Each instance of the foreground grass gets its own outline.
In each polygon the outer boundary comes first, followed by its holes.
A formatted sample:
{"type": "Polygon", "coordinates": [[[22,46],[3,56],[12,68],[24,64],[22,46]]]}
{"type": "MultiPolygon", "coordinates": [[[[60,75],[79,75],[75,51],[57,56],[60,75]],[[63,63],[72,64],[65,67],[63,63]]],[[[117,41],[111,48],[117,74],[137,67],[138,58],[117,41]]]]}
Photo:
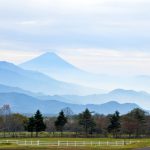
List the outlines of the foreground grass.
{"type": "MultiPolygon", "coordinates": [[[[138,148],[141,148],[150,146],[150,139],[132,139],[132,141],[140,141],[138,142],[133,143],[135,144],[131,144],[123,146],[90,146],[82,147],[84,146],[78,147],[70,147],[64,146],[66,147],[59,146],[61,147],[54,146],[56,147],[44,146],[19,146],[15,144],[8,144],[10,143],[4,144],[0,144],[0,150],[134,150],[138,148]]],[[[38,141],[36,140],[45,141],[58,141],[56,140],[63,141],[121,141],[124,139],[120,139],[102,138],[103,139],[97,138],[64,138],[29,138],[27,139],[19,139],[20,140],[27,140],[38,141]]],[[[18,139],[17,139],[11,138],[7,140],[18,140],[18,139]]],[[[1,140],[5,140],[7,139],[0,139],[1,140]]],[[[128,140],[130,139],[125,139],[128,140]]]]}
{"type": "Polygon", "coordinates": [[[133,141],[146,142],[150,142],[150,139],[147,138],[146,140],[146,138],[142,139],[129,139],[117,138],[119,139],[113,138],[60,138],[62,137],[58,138],[44,138],[38,137],[40,138],[0,138],[0,142],[2,140],[17,140],[26,141],[24,140],[33,141],[39,141],[37,140],[50,142],[57,141],[86,141],[84,142],[88,141],[86,142],[91,141],[95,141],[99,142],[98,141],[104,142],[111,141],[109,142],[113,141],[111,142],[116,141],[131,141],[129,140],[133,141]]]}

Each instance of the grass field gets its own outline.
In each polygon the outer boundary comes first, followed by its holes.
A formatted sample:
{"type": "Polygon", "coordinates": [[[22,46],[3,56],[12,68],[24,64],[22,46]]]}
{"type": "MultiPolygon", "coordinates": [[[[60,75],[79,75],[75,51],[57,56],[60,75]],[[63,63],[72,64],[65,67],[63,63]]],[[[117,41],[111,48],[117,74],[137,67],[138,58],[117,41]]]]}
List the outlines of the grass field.
{"type": "MultiPolygon", "coordinates": [[[[147,147],[150,146],[150,139],[133,139],[131,140],[136,142],[135,143],[119,146],[106,146],[108,145],[101,146],[103,145],[99,146],[97,145],[96,147],[95,145],[89,146],[76,146],[78,147],[71,146],[73,147],[67,146],[54,146],[56,147],[50,146],[20,146],[16,144],[4,143],[6,144],[2,143],[0,145],[0,150],[34,150],[58,150],[56,149],[65,150],[133,150],[137,148],[147,147]]],[[[99,141],[103,142],[110,141],[108,142],[114,141],[115,143],[116,139],[118,141],[122,141],[125,139],[120,139],[102,138],[103,139],[97,138],[38,138],[18,139],[11,138],[9,139],[6,140],[15,140],[25,141],[26,140],[31,141],[36,141],[38,140],[42,142],[43,141],[51,142],[58,141],[83,141],[87,142],[94,141],[92,142],[97,141],[97,142],[99,141]]],[[[1,137],[0,141],[5,140],[7,139],[2,139],[1,137]]],[[[129,139],[124,140],[127,141],[129,141],[129,139]]]]}

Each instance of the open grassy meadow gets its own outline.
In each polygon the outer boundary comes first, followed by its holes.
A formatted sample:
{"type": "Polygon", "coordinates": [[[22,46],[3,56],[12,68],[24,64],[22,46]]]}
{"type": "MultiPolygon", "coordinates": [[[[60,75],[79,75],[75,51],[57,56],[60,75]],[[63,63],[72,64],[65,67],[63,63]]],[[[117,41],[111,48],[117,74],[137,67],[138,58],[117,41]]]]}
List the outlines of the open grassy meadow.
{"type": "Polygon", "coordinates": [[[25,138],[19,139],[15,139],[9,138],[11,139],[0,139],[0,150],[23,150],[55,150],[59,149],[64,150],[133,150],[139,148],[146,147],[150,146],[150,139],[131,139],[133,140],[127,139],[120,139],[102,138],[29,138],[23,139],[25,138]],[[56,145],[52,145],[48,144],[44,145],[36,144],[37,142],[42,143],[46,142],[48,143],[52,142],[51,143],[56,142],[56,145]],[[120,144],[112,145],[108,145],[104,143],[108,143],[106,142],[113,143],[117,142],[120,144]],[[66,145],[67,142],[74,143],[74,142],[78,143],[77,145],[66,145]],[[14,142],[14,141],[18,141],[21,143],[22,141],[22,145],[14,143],[9,142],[11,141],[14,142]],[[101,145],[95,144],[96,142],[100,142],[102,143],[101,145]],[[33,145],[30,145],[30,143],[32,140],[33,145]],[[57,145],[58,140],[60,143],[60,145],[57,145]],[[124,144],[121,144],[119,143],[124,142],[124,144]],[[79,145],[78,145],[79,143],[81,144],[79,145]],[[60,142],[65,142],[63,143],[60,142]],[[129,143],[130,142],[132,143],[129,143]],[[86,143],[88,144],[85,144],[86,143]],[[91,143],[93,144],[90,144],[91,143]]]}

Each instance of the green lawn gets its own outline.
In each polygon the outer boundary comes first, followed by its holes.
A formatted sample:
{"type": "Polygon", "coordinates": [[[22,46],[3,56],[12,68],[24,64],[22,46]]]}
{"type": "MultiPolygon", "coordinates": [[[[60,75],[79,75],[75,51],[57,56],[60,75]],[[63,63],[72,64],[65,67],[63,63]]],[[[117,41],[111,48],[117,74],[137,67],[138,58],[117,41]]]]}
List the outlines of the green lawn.
{"type": "MultiPolygon", "coordinates": [[[[123,146],[106,146],[108,145],[102,146],[90,146],[72,147],[62,146],[58,147],[58,146],[53,147],[49,146],[19,146],[15,144],[8,144],[10,143],[4,144],[0,144],[0,150],[19,150],[55,150],[59,149],[64,150],[130,150],[134,149],[139,148],[150,146],[150,139],[132,139],[132,141],[140,141],[135,143],[123,146]]],[[[123,141],[123,139],[119,139],[105,138],[25,138],[19,139],[9,138],[9,139],[6,140],[19,140],[23,141],[27,140],[28,141],[36,141],[40,140],[41,142],[44,141],[52,142],[53,141],[86,141],[99,141],[103,142],[110,141],[108,142],[115,141],[123,141]]],[[[125,139],[125,141],[129,141],[129,139],[125,139]]],[[[1,140],[5,140],[7,139],[2,139],[1,137],[0,142],[1,140]]]]}

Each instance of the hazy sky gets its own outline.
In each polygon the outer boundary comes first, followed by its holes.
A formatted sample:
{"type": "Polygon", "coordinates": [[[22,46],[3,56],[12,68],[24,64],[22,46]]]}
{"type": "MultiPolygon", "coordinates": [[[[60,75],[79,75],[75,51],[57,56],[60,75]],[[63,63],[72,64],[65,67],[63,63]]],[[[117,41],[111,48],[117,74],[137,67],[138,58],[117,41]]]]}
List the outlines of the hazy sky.
{"type": "Polygon", "coordinates": [[[98,73],[117,74],[125,74],[132,75],[143,74],[150,75],[150,0],[0,0],[0,60],[6,60],[18,63],[22,62],[47,51],[53,51],[55,52],[75,65],[86,70],[98,73]]]}

